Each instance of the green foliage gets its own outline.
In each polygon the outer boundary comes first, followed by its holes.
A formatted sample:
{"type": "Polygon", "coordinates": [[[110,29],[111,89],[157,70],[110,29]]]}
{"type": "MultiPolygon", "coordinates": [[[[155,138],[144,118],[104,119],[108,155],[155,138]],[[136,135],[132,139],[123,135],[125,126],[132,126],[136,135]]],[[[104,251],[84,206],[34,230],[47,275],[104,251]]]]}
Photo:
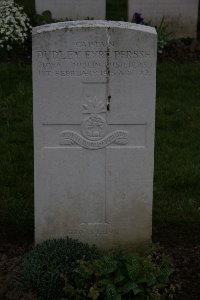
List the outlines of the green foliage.
{"type": "Polygon", "coordinates": [[[156,28],[158,37],[158,53],[161,54],[163,53],[164,49],[168,46],[169,42],[169,39],[172,38],[172,32],[169,32],[168,25],[169,24],[165,22],[165,18],[163,17],[160,23],[156,28]]]}
{"type": "Polygon", "coordinates": [[[45,11],[41,14],[35,14],[32,21],[34,27],[36,26],[40,26],[42,25],[54,23],[65,21],[72,21],[72,19],[67,18],[63,19],[59,19],[59,20],[53,18],[52,15],[51,11],[47,10],[45,11]]]}
{"type": "Polygon", "coordinates": [[[52,16],[51,12],[47,10],[48,11],[44,11],[41,15],[37,14],[35,15],[33,20],[34,26],[44,25],[45,24],[53,23],[57,22],[52,18],[52,16]]]}
{"type": "Polygon", "coordinates": [[[165,22],[165,18],[164,17],[162,18],[160,23],[158,26],[154,26],[150,20],[150,22],[146,22],[142,16],[142,14],[136,12],[133,16],[132,22],[137,23],[135,24],[140,24],[148,26],[155,27],[157,32],[157,41],[158,39],[157,46],[157,50],[158,54],[163,54],[163,53],[165,49],[168,45],[169,44],[169,40],[172,39],[173,33],[168,31],[170,30],[168,28],[169,24],[165,22]]]}
{"type": "MultiPolygon", "coordinates": [[[[60,22],[65,21],[72,21],[72,19],[67,18],[63,19],[59,19],[59,20],[53,18],[51,12],[52,11],[47,10],[45,11],[41,14],[42,15],[36,14],[34,17],[32,21],[33,25],[35,26],[39,26],[47,24],[60,22]]],[[[86,20],[93,20],[93,18],[91,18],[87,17],[86,20]]]]}
{"type": "Polygon", "coordinates": [[[23,259],[16,273],[16,279],[24,290],[27,291],[31,290],[39,299],[50,300],[54,300],[62,296],[64,284],[64,280],[61,275],[62,273],[66,273],[71,277],[78,266],[78,260],[82,260],[86,261],[89,259],[93,259],[97,258],[97,251],[95,247],[91,247],[78,241],[67,238],[68,239],[49,240],[35,246],[23,259]]]}
{"type": "Polygon", "coordinates": [[[21,6],[23,6],[26,13],[29,17],[32,21],[32,19],[35,14],[35,0],[15,0],[13,1],[17,3],[21,6]]]}
{"type": "Polygon", "coordinates": [[[63,276],[65,280],[65,286],[64,290],[65,294],[65,299],[94,299],[116,300],[127,299],[149,299],[156,300],[162,299],[162,292],[168,284],[169,278],[173,271],[173,269],[168,257],[158,251],[151,249],[143,255],[135,254],[131,254],[122,249],[115,249],[110,252],[94,260],[81,260],[72,277],[65,273],[63,276]]]}

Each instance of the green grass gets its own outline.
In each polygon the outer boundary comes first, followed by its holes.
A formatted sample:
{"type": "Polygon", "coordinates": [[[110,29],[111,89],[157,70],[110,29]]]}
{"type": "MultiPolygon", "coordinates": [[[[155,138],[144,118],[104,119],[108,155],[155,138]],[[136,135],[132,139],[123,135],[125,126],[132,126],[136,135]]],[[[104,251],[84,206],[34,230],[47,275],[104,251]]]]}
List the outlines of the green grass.
{"type": "MultiPolygon", "coordinates": [[[[157,87],[156,142],[155,163],[154,202],[153,224],[156,231],[169,230],[182,231],[200,229],[200,190],[199,186],[200,172],[200,69],[200,63],[176,64],[166,64],[158,64],[157,87]]],[[[9,65],[0,65],[0,164],[0,227],[5,233],[12,232],[23,234],[33,232],[33,157],[32,124],[32,99],[31,66],[9,65]]]]}
{"type": "Polygon", "coordinates": [[[32,122],[32,97],[31,70],[31,66],[20,66],[0,65],[0,228],[6,233],[10,232],[25,233],[33,231],[33,145],[32,122]]]}
{"type": "Polygon", "coordinates": [[[159,64],[158,69],[157,94],[156,135],[155,168],[154,199],[154,227],[160,230],[164,227],[168,229],[183,229],[183,230],[199,228],[200,224],[200,190],[199,186],[200,172],[200,80],[200,63],[190,63],[186,64],[159,64]]]}

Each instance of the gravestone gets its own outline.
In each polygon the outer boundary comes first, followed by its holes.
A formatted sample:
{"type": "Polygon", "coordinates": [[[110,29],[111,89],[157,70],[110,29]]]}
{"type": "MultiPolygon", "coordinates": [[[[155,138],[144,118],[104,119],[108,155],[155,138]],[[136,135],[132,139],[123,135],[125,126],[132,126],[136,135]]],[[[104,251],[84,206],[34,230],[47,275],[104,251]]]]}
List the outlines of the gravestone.
{"type": "Polygon", "coordinates": [[[36,243],[47,239],[69,236],[105,248],[112,246],[114,242],[131,243],[144,243],[151,240],[154,140],[155,103],[156,83],[156,33],[154,28],[122,22],[92,21],[77,21],[53,24],[38,27],[33,30],[33,75],[34,121],[35,170],[35,233],[36,243]]]}
{"type": "Polygon", "coordinates": [[[36,10],[38,14],[42,14],[43,12],[48,10],[52,12],[52,17],[57,20],[63,19],[64,20],[68,19],[73,20],[80,20],[90,18],[99,20],[103,20],[105,19],[106,11],[106,0],[36,0],[36,10]]]}
{"type": "Polygon", "coordinates": [[[178,38],[185,37],[196,38],[197,29],[198,11],[198,4],[199,0],[129,0],[129,19],[131,22],[134,12],[141,13],[143,18],[145,22],[151,22],[155,27],[155,25],[159,26],[164,15],[164,21],[167,26],[167,31],[172,33],[171,38],[178,38]]]}

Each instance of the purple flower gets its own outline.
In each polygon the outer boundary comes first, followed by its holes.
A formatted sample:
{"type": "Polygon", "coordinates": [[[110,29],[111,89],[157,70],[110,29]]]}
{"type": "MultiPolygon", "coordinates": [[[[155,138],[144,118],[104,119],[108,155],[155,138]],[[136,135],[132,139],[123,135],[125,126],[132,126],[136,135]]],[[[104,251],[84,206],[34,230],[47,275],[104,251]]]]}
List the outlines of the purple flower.
{"type": "Polygon", "coordinates": [[[132,21],[133,22],[137,24],[142,24],[144,19],[144,18],[141,17],[141,14],[136,12],[137,13],[134,13],[132,21]]]}

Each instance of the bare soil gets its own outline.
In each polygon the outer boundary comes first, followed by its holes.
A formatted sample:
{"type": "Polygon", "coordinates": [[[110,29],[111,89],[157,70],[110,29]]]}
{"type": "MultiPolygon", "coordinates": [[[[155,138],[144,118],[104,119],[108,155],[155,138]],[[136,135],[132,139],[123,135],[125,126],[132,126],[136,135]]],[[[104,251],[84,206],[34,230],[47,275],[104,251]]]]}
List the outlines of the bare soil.
{"type": "Polygon", "coordinates": [[[18,288],[14,280],[15,270],[21,259],[24,254],[33,246],[33,242],[29,240],[21,239],[17,240],[13,239],[6,240],[5,238],[1,238],[0,241],[0,300],[35,300],[33,295],[25,293],[18,288]]]}
{"type": "Polygon", "coordinates": [[[195,61],[200,59],[200,39],[182,38],[183,39],[178,39],[170,42],[169,44],[163,52],[163,53],[158,56],[158,61],[160,62],[164,62],[168,61],[173,62],[182,62],[195,61]]]}
{"type": "Polygon", "coordinates": [[[155,242],[159,242],[159,244],[163,246],[168,254],[172,257],[175,269],[175,271],[171,279],[171,283],[175,286],[177,286],[176,291],[174,298],[176,300],[200,300],[200,235],[198,231],[196,232],[185,232],[187,233],[170,232],[154,233],[153,240],[155,242]]]}

